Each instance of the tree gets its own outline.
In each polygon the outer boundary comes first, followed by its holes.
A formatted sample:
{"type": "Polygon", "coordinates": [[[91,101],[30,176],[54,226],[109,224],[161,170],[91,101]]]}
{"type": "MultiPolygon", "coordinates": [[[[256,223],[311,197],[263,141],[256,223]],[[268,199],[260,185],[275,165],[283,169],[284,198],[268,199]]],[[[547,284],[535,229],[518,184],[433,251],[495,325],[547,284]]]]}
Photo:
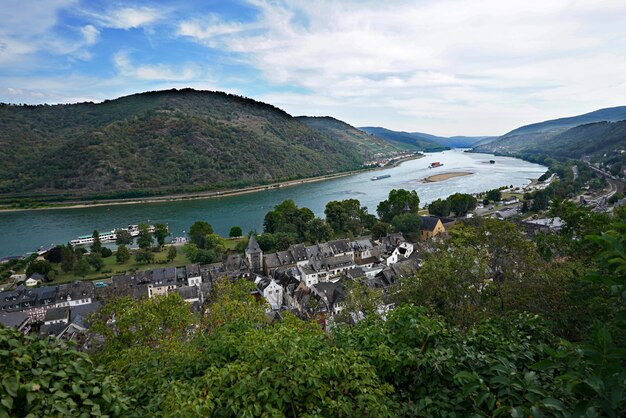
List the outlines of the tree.
{"type": "Polygon", "coordinates": [[[417,241],[419,237],[421,222],[420,216],[414,213],[404,213],[394,217],[392,221],[392,226],[396,232],[402,232],[405,237],[411,241],[417,241]]]}
{"type": "Polygon", "coordinates": [[[465,216],[469,212],[475,209],[477,204],[476,198],[471,195],[467,194],[456,193],[448,197],[448,200],[450,204],[450,209],[454,212],[457,217],[465,216]]]}
{"type": "Polygon", "coordinates": [[[102,247],[102,248],[100,253],[103,258],[105,258],[109,257],[113,254],[112,250],[106,247],[102,247]]]}
{"type": "Polygon", "coordinates": [[[336,233],[343,235],[347,234],[358,235],[362,234],[365,229],[373,226],[372,218],[369,215],[366,207],[361,206],[360,201],[356,199],[348,199],[346,200],[328,202],[325,208],[326,221],[336,233]]]}
{"type": "Polygon", "coordinates": [[[149,229],[149,226],[145,224],[139,224],[139,234],[137,238],[137,244],[140,248],[145,250],[151,248],[153,241],[153,236],[149,229]]]}
{"type": "Polygon", "coordinates": [[[104,266],[104,262],[100,253],[91,253],[87,258],[88,263],[93,267],[95,271],[100,271],[104,266]]]}
{"type": "Polygon", "coordinates": [[[229,237],[233,238],[242,236],[243,235],[242,228],[238,226],[232,226],[229,233],[229,237]]]}
{"type": "Polygon", "coordinates": [[[84,353],[80,353],[68,347],[66,342],[59,339],[45,339],[34,335],[26,336],[11,328],[0,327],[0,381],[4,383],[0,387],[0,416],[13,417],[38,416],[93,416],[97,415],[124,416],[131,413],[130,400],[121,389],[116,379],[94,365],[91,359],[84,353]]]}
{"type": "Polygon", "coordinates": [[[486,199],[487,199],[494,202],[500,201],[502,199],[502,195],[501,190],[497,189],[493,189],[486,192],[486,199]]]}
{"type": "Polygon", "coordinates": [[[94,253],[100,253],[102,246],[100,239],[99,232],[95,229],[92,234],[93,242],[90,247],[91,252],[94,253]]]}
{"type": "Polygon", "coordinates": [[[116,253],[116,260],[118,264],[123,264],[129,260],[131,256],[130,252],[126,246],[126,245],[122,244],[118,246],[116,253]]]}
{"type": "Polygon", "coordinates": [[[175,259],[177,255],[177,250],[176,246],[172,245],[170,245],[168,249],[167,258],[167,260],[171,262],[171,261],[175,259]]]}
{"type": "Polygon", "coordinates": [[[306,240],[307,231],[307,223],[314,218],[313,212],[307,208],[298,208],[296,204],[291,200],[285,200],[280,205],[275,206],[273,210],[267,213],[264,219],[264,233],[278,233],[295,234],[300,241],[306,240]]]}
{"type": "Polygon", "coordinates": [[[118,229],[114,232],[116,232],[116,243],[118,246],[121,245],[128,245],[132,244],[133,240],[133,238],[130,233],[127,229],[118,229]]]}
{"type": "Polygon", "coordinates": [[[48,272],[52,270],[52,267],[49,261],[45,260],[35,260],[30,263],[26,269],[25,273],[28,278],[34,273],[38,273],[44,276],[47,276],[48,272]]]}
{"type": "Polygon", "coordinates": [[[332,237],[334,232],[332,228],[327,222],[320,218],[316,217],[307,223],[307,240],[313,243],[320,242],[324,242],[330,240],[332,237]]]}
{"type": "Polygon", "coordinates": [[[64,272],[68,273],[73,270],[76,260],[76,254],[73,247],[69,243],[65,246],[62,246],[61,251],[61,267],[64,272]]]}
{"type": "Polygon", "coordinates": [[[449,216],[450,212],[450,203],[448,199],[438,199],[428,204],[428,210],[429,214],[434,215],[440,217],[445,217],[449,216]]]}
{"type": "Polygon", "coordinates": [[[91,269],[91,265],[88,260],[87,258],[82,258],[76,262],[74,269],[74,274],[76,275],[84,278],[86,275],[90,273],[91,269]]]}
{"type": "Polygon", "coordinates": [[[63,247],[62,245],[58,245],[48,251],[45,255],[46,260],[47,260],[52,263],[61,263],[62,259],[62,253],[63,247]]]}
{"type": "Polygon", "coordinates": [[[214,233],[212,226],[208,223],[204,221],[196,221],[190,228],[188,234],[190,238],[190,243],[194,244],[200,248],[205,248],[205,238],[206,236],[214,233]]]}
{"type": "Polygon", "coordinates": [[[391,231],[391,224],[384,222],[379,221],[371,228],[371,232],[373,240],[378,240],[383,237],[387,236],[391,231]]]}
{"type": "Polygon", "coordinates": [[[166,237],[170,235],[170,233],[167,225],[163,224],[156,224],[155,226],[154,237],[157,241],[160,248],[164,245],[166,237]]]}
{"type": "Polygon", "coordinates": [[[144,248],[137,250],[135,253],[135,259],[137,263],[143,263],[148,264],[154,262],[154,254],[148,249],[142,249],[144,248]]]}
{"type": "Polygon", "coordinates": [[[183,252],[191,262],[195,263],[199,263],[206,264],[214,262],[216,259],[216,255],[215,251],[210,249],[208,250],[199,248],[194,244],[188,244],[183,247],[183,252]]]}
{"type": "Polygon", "coordinates": [[[402,189],[394,189],[389,192],[388,199],[383,201],[378,204],[377,209],[378,216],[382,221],[390,223],[394,217],[403,213],[407,210],[411,212],[418,213],[420,200],[415,190],[410,191],[402,189]]]}

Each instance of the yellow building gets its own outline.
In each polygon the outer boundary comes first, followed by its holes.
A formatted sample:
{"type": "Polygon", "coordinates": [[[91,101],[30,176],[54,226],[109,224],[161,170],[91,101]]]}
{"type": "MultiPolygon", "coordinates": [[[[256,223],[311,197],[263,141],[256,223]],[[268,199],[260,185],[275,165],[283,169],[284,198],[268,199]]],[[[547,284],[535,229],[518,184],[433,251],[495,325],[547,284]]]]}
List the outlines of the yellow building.
{"type": "Polygon", "coordinates": [[[420,239],[423,240],[433,238],[434,236],[447,232],[440,218],[427,216],[421,216],[420,239]]]}

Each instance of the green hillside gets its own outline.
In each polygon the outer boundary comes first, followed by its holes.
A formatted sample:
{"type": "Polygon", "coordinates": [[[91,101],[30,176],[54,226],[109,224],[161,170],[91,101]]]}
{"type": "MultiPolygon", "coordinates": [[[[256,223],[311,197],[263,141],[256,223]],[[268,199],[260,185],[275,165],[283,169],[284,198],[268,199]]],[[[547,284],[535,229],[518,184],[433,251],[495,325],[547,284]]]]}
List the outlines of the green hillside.
{"type": "Polygon", "coordinates": [[[360,168],[368,153],[348,139],[333,137],[315,130],[275,107],[249,99],[224,93],[176,89],[132,95],[97,104],[92,103],[28,106],[0,105],[0,199],[6,201],[17,198],[54,199],[73,198],[109,198],[230,188],[326,174],[360,168]]]}
{"type": "Polygon", "coordinates": [[[449,149],[447,146],[442,145],[423,135],[405,132],[394,131],[380,127],[360,127],[359,129],[383,139],[395,147],[406,150],[416,150],[430,152],[434,152],[449,149]]]}
{"type": "Polygon", "coordinates": [[[296,119],[314,129],[322,132],[333,138],[353,144],[364,156],[372,157],[378,154],[390,154],[399,150],[397,147],[374,135],[367,133],[352,126],[344,122],[331,117],[315,117],[301,116],[296,119]]]}
{"type": "MultiPolygon", "coordinates": [[[[626,119],[626,106],[608,108],[599,110],[578,116],[556,119],[528,125],[518,128],[486,144],[482,144],[474,148],[475,151],[482,152],[515,153],[524,152],[527,150],[543,148],[548,146],[556,137],[572,128],[585,124],[600,122],[614,122],[626,119]]],[[[553,149],[557,150],[556,145],[553,149]]]]}

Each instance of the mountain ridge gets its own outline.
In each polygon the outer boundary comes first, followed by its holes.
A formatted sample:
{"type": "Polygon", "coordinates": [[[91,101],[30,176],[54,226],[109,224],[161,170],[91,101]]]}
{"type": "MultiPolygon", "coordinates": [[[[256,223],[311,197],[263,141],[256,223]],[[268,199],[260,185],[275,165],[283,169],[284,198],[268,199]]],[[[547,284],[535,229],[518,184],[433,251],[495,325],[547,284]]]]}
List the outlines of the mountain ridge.
{"type": "Polygon", "coordinates": [[[314,129],[275,106],[239,96],[219,92],[172,89],[140,93],[102,102],[53,105],[0,105],[0,145],[4,151],[0,156],[0,199],[5,200],[56,196],[62,198],[115,198],[142,195],[169,194],[243,187],[359,169],[368,157],[361,147],[350,141],[314,129]]]}

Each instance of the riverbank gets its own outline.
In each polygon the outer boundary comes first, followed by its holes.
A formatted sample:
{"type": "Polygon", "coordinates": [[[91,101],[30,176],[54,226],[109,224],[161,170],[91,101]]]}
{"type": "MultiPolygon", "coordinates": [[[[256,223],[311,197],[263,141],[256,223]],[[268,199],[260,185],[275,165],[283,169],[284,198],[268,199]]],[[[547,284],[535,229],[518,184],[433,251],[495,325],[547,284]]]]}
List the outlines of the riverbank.
{"type": "Polygon", "coordinates": [[[452,178],[465,176],[475,174],[471,172],[451,172],[449,173],[445,173],[433,175],[425,178],[422,180],[426,183],[430,183],[444,181],[452,178]]]}
{"type": "Polygon", "coordinates": [[[376,171],[396,167],[407,161],[423,158],[425,155],[421,154],[402,158],[384,167],[380,167],[368,168],[302,179],[279,182],[266,185],[219,191],[194,193],[174,195],[156,196],[142,198],[116,199],[87,202],[83,201],[69,202],[50,202],[48,206],[29,208],[0,207],[0,213],[5,212],[40,211],[46,210],[65,209],[75,209],[137,204],[181,201],[188,200],[210,199],[240,195],[300,185],[344,177],[370,171],[376,171]]]}

